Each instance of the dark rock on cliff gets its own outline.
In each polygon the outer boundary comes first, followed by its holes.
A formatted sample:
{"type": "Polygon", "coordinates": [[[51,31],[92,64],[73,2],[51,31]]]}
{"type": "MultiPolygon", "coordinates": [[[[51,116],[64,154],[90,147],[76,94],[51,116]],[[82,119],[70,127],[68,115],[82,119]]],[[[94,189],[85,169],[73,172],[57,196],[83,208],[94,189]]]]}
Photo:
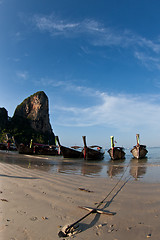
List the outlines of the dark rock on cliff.
{"type": "Polygon", "coordinates": [[[8,123],[8,113],[6,109],[4,108],[0,108],[0,130],[1,130],[7,127],[8,123]]]}
{"type": "MultiPolygon", "coordinates": [[[[32,95],[26,99],[19,105],[17,107],[15,111],[14,115],[12,119],[12,126],[15,128],[13,129],[18,128],[18,130],[22,133],[23,131],[23,134],[28,141],[32,139],[31,138],[35,141],[42,143],[47,143],[54,144],[55,142],[55,137],[53,132],[51,126],[49,119],[49,115],[48,98],[46,94],[42,91],[41,91],[32,95]]],[[[16,139],[19,143],[20,141],[21,137],[17,134],[16,139]]]]}

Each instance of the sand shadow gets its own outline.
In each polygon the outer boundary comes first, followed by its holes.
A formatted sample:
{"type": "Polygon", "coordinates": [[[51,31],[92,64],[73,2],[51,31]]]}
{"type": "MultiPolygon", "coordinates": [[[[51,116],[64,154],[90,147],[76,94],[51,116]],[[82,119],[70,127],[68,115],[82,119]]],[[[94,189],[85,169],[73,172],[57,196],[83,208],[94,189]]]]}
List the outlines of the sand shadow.
{"type": "MultiPolygon", "coordinates": [[[[75,233],[76,235],[89,229],[90,228],[92,228],[97,223],[99,219],[101,214],[96,212],[94,212],[93,213],[89,213],[82,218],[80,219],[75,223],[73,223],[73,227],[74,226],[76,230],[77,228],[77,233],[75,233]],[[97,214],[94,217],[94,218],[89,224],[79,223],[88,216],[91,214],[97,214]]],[[[129,177],[117,191],[110,200],[105,202],[104,199],[101,203],[104,204],[105,203],[104,207],[100,209],[103,210],[108,207],[109,207],[111,203],[112,203],[114,199],[122,189],[128,182],[132,177],[129,177]]],[[[116,214],[116,212],[114,212],[112,216],[116,214]]],[[[96,211],[96,207],[95,206],[95,211],[96,211]]],[[[97,204],[96,205],[100,204],[99,203],[97,204]]],[[[60,237],[62,237],[61,235],[60,237]]],[[[98,211],[98,208],[97,209],[98,211]]]]}
{"type": "Polygon", "coordinates": [[[89,224],[81,223],[77,224],[79,225],[78,229],[80,234],[80,232],[83,232],[93,227],[98,221],[100,217],[100,214],[96,213],[96,216],[95,214],[94,218],[89,224]]]}
{"type": "Polygon", "coordinates": [[[25,179],[39,179],[41,178],[31,177],[26,177],[14,176],[2,174],[0,174],[0,177],[5,177],[12,178],[25,179]]]}
{"type": "MultiPolygon", "coordinates": [[[[106,202],[106,203],[102,209],[104,210],[105,208],[109,207],[111,203],[112,203],[114,199],[118,194],[124,187],[132,177],[129,177],[117,191],[110,200],[106,202]]],[[[115,214],[116,214],[116,213],[115,212],[115,214]]]]}

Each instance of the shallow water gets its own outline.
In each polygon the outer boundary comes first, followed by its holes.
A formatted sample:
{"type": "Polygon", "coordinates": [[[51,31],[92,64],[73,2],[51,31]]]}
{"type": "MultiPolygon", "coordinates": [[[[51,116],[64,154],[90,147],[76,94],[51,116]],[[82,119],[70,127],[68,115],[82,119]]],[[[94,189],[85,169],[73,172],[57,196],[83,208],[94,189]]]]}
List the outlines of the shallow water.
{"type": "Polygon", "coordinates": [[[120,178],[124,173],[126,177],[127,176],[131,176],[135,179],[140,181],[155,182],[160,182],[160,148],[148,148],[148,153],[145,159],[138,160],[133,158],[129,148],[125,150],[126,154],[126,158],[123,160],[115,161],[111,161],[106,149],[105,156],[103,160],[99,161],[86,161],[82,159],[65,159],[61,156],[38,156],[18,154],[17,152],[12,152],[0,151],[0,162],[4,162],[8,164],[15,164],[25,168],[32,169],[36,169],[53,173],[58,172],[64,174],[77,174],[86,176],[91,177],[99,177],[120,178]]]}

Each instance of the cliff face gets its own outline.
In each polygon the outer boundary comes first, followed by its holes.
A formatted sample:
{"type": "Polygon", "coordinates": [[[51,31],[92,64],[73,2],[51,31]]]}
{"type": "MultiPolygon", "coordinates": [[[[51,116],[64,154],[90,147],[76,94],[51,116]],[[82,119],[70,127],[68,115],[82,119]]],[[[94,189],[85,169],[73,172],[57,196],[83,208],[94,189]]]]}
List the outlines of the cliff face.
{"type": "Polygon", "coordinates": [[[47,95],[42,91],[41,91],[34,94],[27,98],[19,105],[18,105],[12,118],[8,118],[8,113],[6,109],[4,108],[0,108],[0,142],[3,141],[3,135],[8,133],[15,137],[14,138],[17,144],[23,143],[26,144],[30,143],[30,142],[32,138],[34,142],[45,144],[55,144],[55,136],[52,130],[49,118],[49,114],[48,99],[47,95]]]}
{"type": "Polygon", "coordinates": [[[4,108],[0,108],[0,130],[6,128],[8,123],[8,113],[6,109],[4,108]]]}
{"type": "Polygon", "coordinates": [[[14,114],[13,118],[20,117],[29,120],[30,126],[37,132],[53,134],[51,126],[49,119],[48,101],[48,97],[46,95],[43,91],[41,91],[32,95],[26,99],[19,105],[17,107],[14,114]]]}

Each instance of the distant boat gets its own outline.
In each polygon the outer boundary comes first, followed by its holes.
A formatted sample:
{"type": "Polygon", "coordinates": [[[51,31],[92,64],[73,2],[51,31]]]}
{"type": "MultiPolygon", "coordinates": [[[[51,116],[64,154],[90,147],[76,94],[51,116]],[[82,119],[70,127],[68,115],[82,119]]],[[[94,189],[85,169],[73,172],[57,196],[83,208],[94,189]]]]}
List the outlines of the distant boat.
{"type": "Polygon", "coordinates": [[[88,147],[87,148],[86,140],[86,136],[81,137],[83,138],[84,147],[83,149],[84,159],[87,160],[102,160],[104,157],[104,150],[103,152],[102,147],[95,145],[88,147]]]}
{"type": "Polygon", "coordinates": [[[55,156],[53,155],[58,155],[58,150],[57,152],[56,146],[52,145],[42,144],[36,143],[32,143],[32,141],[31,139],[30,146],[28,145],[24,145],[22,142],[18,147],[18,152],[21,154],[27,154],[44,155],[50,155],[55,156]]]}
{"type": "Polygon", "coordinates": [[[7,150],[7,145],[4,143],[0,143],[0,150],[7,150]]]}
{"type": "Polygon", "coordinates": [[[148,153],[147,148],[146,150],[146,145],[140,145],[139,142],[140,142],[139,139],[139,134],[136,134],[137,144],[138,145],[135,145],[131,151],[130,151],[134,157],[138,159],[143,158],[145,158],[147,153],[148,153]]]}
{"type": "Polygon", "coordinates": [[[17,148],[15,144],[13,143],[8,143],[10,142],[6,143],[0,143],[0,150],[4,150],[13,151],[17,151],[17,148]]]}
{"type": "Polygon", "coordinates": [[[69,147],[62,146],[60,143],[59,138],[57,135],[56,138],[55,136],[59,149],[59,154],[63,154],[61,155],[65,158],[83,158],[83,154],[82,149],[81,147],[75,146],[69,148],[69,147]],[[78,150],[79,149],[81,150],[78,150]]]}
{"type": "Polygon", "coordinates": [[[55,145],[51,145],[43,144],[34,143],[33,146],[33,153],[39,155],[50,155],[54,156],[59,154],[58,153],[57,149],[55,145]]]}
{"type": "Polygon", "coordinates": [[[116,160],[123,159],[125,158],[125,154],[124,149],[123,147],[115,147],[114,141],[114,137],[112,135],[111,138],[111,147],[108,151],[109,154],[112,160],[116,160]]]}
{"type": "Polygon", "coordinates": [[[19,154],[27,154],[32,155],[33,153],[33,147],[29,147],[29,146],[22,143],[20,145],[19,143],[18,150],[19,154]]]}

